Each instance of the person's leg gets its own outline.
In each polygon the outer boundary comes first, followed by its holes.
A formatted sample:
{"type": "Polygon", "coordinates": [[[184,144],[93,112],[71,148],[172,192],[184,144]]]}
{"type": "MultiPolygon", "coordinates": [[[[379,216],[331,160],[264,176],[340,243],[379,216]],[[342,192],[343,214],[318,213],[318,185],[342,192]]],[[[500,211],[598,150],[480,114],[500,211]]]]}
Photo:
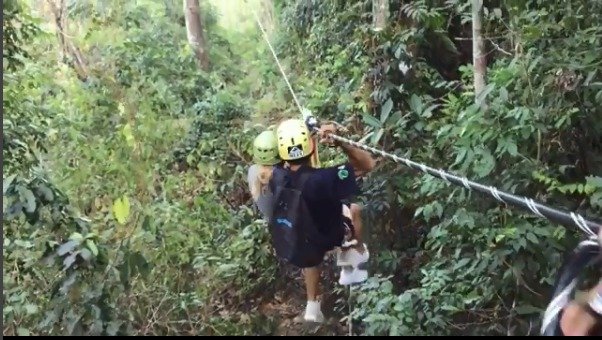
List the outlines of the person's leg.
{"type": "Polygon", "coordinates": [[[304,320],[307,322],[317,322],[319,323],[324,321],[324,317],[321,308],[321,302],[319,298],[320,265],[312,267],[306,268],[303,269],[303,275],[304,275],[307,298],[306,309],[305,308],[304,320]]]}
{"type": "Polygon", "coordinates": [[[361,208],[358,204],[352,203],[350,207],[351,218],[353,227],[353,237],[359,242],[355,248],[361,253],[365,250],[362,236],[363,226],[361,214],[361,208]]]}
{"type": "Polygon", "coordinates": [[[317,267],[305,268],[303,269],[303,273],[305,282],[307,297],[307,301],[316,301],[319,295],[320,268],[319,266],[315,266],[317,267]]]}

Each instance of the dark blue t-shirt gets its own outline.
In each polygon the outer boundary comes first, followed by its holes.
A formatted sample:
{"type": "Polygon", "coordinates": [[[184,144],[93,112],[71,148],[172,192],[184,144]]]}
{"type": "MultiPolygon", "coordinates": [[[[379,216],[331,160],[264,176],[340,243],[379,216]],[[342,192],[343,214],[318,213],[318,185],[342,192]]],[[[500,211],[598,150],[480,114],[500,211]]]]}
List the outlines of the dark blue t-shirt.
{"type": "MultiPolygon", "coordinates": [[[[294,172],[290,170],[290,175],[294,178],[301,171],[311,171],[312,175],[307,181],[303,190],[303,197],[312,215],[312,219],[316,223],[319,230],[334,243],[342,241],[344,233],[343,225],[342,208],[343,200],[349,199],[360,193],[353,168],[348,162],[339,166],[314,169],[301,169],[294,172]]],[[[282,169],[277,169],[281,171],[287,171],[282,169]]]]}

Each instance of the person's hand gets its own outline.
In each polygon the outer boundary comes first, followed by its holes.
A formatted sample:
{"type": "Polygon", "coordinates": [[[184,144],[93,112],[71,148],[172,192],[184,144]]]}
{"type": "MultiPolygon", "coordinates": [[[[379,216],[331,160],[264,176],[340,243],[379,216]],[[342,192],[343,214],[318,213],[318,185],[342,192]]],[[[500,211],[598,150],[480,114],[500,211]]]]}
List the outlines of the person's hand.
{"type": "Polygon", "coordinates": [[[333,139],[332,140],[331,134],[335,134],[337,131],[337,127],[333,124],[323,124],[319,129],[319,130],[318,134],[320,138],[319,142],[331,147],[334,147],[339,145],[339,143],[333,139]]]}

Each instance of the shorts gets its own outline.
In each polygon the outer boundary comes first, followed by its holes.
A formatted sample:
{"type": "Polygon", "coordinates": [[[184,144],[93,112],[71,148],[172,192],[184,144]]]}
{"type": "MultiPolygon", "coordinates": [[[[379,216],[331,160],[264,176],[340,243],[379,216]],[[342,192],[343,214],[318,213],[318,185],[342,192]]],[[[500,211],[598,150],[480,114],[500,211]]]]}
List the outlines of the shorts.
{"type": "Polygon", "coordinates": [[[298,267],[303,268],[319,266],[324,260],[324,256],[329,252],[342,245],[347,240],[352,237],[354,230],[351,215],[351,210],[349,206],[343,203],[342,212],[343,216],[341,225],[337,228],[334,228],[330,234],[326,236],[326,246],[325,248],[313,246],[309,246],[303,256],[303,261],[298,261],[301,259],[297,259],[291,262],[298,267]]]}
{"type": "Polygon", "coordinates": [[[342,214],[341,225],[337,227],[332,229],[326,237],[328,239],[327,243],[330,247],[327,247],[326,251],[330,251],[337,247],[339,247],[346,241],[352,238],[354,230],[352,219],[351,211],[349,205],[343,204],[342,207],[342,214]]]}

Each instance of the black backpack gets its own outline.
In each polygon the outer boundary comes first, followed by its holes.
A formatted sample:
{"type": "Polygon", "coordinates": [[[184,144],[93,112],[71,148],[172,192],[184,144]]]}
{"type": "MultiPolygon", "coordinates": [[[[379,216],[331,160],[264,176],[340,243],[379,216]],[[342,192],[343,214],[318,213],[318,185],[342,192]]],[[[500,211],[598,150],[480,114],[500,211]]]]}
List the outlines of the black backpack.
{"type": "Polygon", "coordinates": [[[270,185],[274,194],[273,209],[269,222],[269,227],[272,238],[272,243],[277,256],[300,268],[312,267],[320,264],[327,249],[324,235],[318,230],[310,212],[302,195],[302,190],[305,184],[312,174],[312,169],[303,167],[292,176],[289,170],[278,168],[274,169],[270,185]]]}

